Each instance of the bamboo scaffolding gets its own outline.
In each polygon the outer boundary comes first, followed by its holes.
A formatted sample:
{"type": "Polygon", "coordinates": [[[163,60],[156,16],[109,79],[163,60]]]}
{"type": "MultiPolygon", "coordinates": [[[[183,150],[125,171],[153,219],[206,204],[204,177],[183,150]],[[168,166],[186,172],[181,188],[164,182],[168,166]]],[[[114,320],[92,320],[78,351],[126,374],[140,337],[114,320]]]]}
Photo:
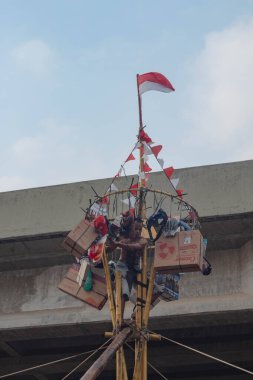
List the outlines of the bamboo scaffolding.
{"type": "MultiPolygon", "coordinates": [[[[143,303],[142,312],[141,311],[142,321],[142,330],[144,327],[144,312],[146,304],[147,290],[146,291],[147,281],[147,248],[146,246],[143,255],[142,277],[142,283],[146,286],[142,286],[142,298],[145,303],[143,303]]],[[[142,352],[142,375],[141,380],[147,380],[147,340],[142,338],[141,340],[142,352]]]]}
{"type": "Polygon", "coordinates": [[[107,348],[103,353],[93,364],[80,379],[81,380],[95,380],[99,375],[106,367],[106,366],[111,359],[115,354],[116,352],[123,344],[132,334],[133,333],[131,327],[127,327],[123,329],[118,333],[113,341],[107,348]]]}
{"type": "Polygon", "coordinates": [[[115,330],[116,322],[115,305],[115,301],[112,286],[111,279],[106,252],[105,246],[104,245],[102,256],[102,261],[105,274],[107,290],[108,299],[109,303],[109,306],[111,317],[113,327],[115,330]]]}
{"type": "MultiPolygon", "coordinates": [[[[110,273],[108,265],[108,261],[105,246],[103,250],[102,260],[105,273],[106,283],[107,287],[107,291],[109,303],[109,307],[112,321],[113,329],[116,330],[116,328],[117,324],[118,324],[117,331],[119,331],[119,328],[122,322],[122,320],[121,311],[118,315],[118,322],[117,321],[117,315],[114,296],[112,286],[110,273]]],[[[116,363],[119,363],[119,359],[117,357],[119,356],[121,357],[122,365],[122,380],[128,380],[128,378],[125,358],[124,354],[123,347],[118,351],[117,350],[116,358],[116,363]],[[119,354],[117,353],[120,352],[119,354]]],[[[116,282],[116,295],[121,295],[121,277],[120,280],[120,284],[119,282],[119,277],[120,273],[118,271],[116,274],[116,278],[118,278],[116,282]]],[[[120,306],[117,307],[121,310],[121,299],[120,297],[120,301],[116,303],[120,306]]],[[[113,335],[113,333],[105,333],[105,335],[109,336],[113,335]]],[[[121,380],[120,377],[118,378],[121,380]]]]}
{"type": "MultiPolygon", "coordinates": [[[[148,290],[147,292],[147,246],[141,258],[141,273],[137,275],[136,304],[135,326],[132,328],[125,328],[121,330],[122,324],[122,292],[121,273],[116,271],[115,276],[116,300],[115,300],[112,287],[107,258],[105,250],[103,252],[103,263],[105,271],[110,311],[115,337],[113,341],[101,356],[84,375],[80,380],[94,380],[102,371],[112,356],[116,353],[116,380],[127,380],[127,371],[123,348],[124,343],[133,333],[135,341],[135,363],[134,367],[133,380],[147,380],[147,342],[148,336],[147,329],[150,309],[154,283],[154,267],[153,262],[151,267],[148,290]]],[[[143,143],[140,138],[140,134],[143,128],[142,119],[141,100],[138,83],[138,74],[137,77],[138,102],[139,108],[139,127],[138,140],[141,145],[139,157],[140,158],[139,167],[140,176],[137,191],[139,192],[138,207],[138,215],[141,219],[145,219],[145,198],[148,191],[171,197],[171,200],[177,200],[180,204],[184,204],[195,211],[197,211],[178,196],[165,192],[146,188],[145,177],[143,172],[144,166],[143,147],[143,143]]],[[[112,192],[105,194],[109,197],[118,194],[122,194],[129,191],[129,189],[112,192]]],[[[97,195],[96,200],[101,199],[97,195]]],[[[108,337],[111,334],[107,333],[108,337]]]]}

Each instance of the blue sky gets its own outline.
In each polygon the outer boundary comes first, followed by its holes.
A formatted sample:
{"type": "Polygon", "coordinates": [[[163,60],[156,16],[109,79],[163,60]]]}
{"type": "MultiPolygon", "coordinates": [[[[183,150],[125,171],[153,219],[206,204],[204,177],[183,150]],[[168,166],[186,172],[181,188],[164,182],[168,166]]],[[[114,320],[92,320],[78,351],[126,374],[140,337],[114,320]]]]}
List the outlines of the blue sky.
{"type": "MultiPolygon", "coordinates": [[[[177,91],[171,94],[148,92],[143,95],[143,118],[147,131],[153,139],[164,147],[160,155],[165,161],[165,165],[177,168],[253,159],[253,114],[252,99],[253,77],[253,0],[234,0],[124,1],[85,1],[69,0],[39,1],[0,0],[0,123],[2,147],[0,154],[0,191],[4,191],[114,176],[134,145],[138,127],[138,110],[136,86],[136,74],[152,71],[162,72],[171,82],[177,91]]],[[[135,169],[130,162],[125,171],[129,174],[135,169]]],[[[159,170],[155,163],[149,163],[153,170],[159,170]]]]}

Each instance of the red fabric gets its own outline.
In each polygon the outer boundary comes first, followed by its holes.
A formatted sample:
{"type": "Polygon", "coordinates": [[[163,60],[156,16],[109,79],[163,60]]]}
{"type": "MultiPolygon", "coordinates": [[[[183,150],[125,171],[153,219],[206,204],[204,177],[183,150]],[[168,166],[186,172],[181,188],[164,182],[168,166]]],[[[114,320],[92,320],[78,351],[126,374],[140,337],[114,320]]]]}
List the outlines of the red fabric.
{"type": "Polygon", "coordinates": [[[102,236],[105,236],[108,232],[108,227],[105,219],[104,216],[100,215],[94,220],[94,224],[95,230],[99,232],[102,236]]]}
{"type": "Polygon", "coordinates": [[[132,161],[130,160],[135,160],[135,158],[133,154],[131,153],[128,157],[125,162],[132,161]]]}
{"type": "Polygon", "coordinates": [[[132,195],[136,197],[137,196],[137,192],[138,191],[134,190],[138,188],[138,183],[135,184],[134,184],[130,187],[130,191],[132,195]]]}
{"type": "Polygon", "coordinates": [[[145,133],[143,129],[140,131],[139,138],[141,141],[144,141],[148,144],[152,142],[152,139],[148,136],[149,135],[145,133]]]}
{"type": "Polygon", "coordinates": [[[89,249],[88,255],[89,259],[93,260],[93,262],[99,262],[102,257],[103,248],[103,244],[99,243],[100,244],[93,244],[89,249]]]}
{"type": "Polygon", "coordinates": [[[105,196],[100,200],[100,202],[98,203],[103,204],[108,204],[109,202],[109,197],[105,196]]]}
{"type": "Polygon", "coordinates": [[[138,82],[138,86],[147,81],[149,82],[153,82],[161,85],[171,90],[171,91],[175,91],[175,90],[172,85],[167,78],[163,75],[159,73],[155,72],[148,72],[150,73],[145,73],[140,75],[139,74],[137,78],[138,82]]]}
{"type": "Polygon", "coordinates": [[[182,200],[183,198],[183,194],[184,190],[182,189],[177,189],[176,191],[178,195],[182,200]]]}
{"type": "Polygon", "coordinates": [[[153,153],[155,156],[156,157],[157,157],[162,148],[162,145],[156,145],[158,146],[151,147],[151,149],[153,153]]]}
{"type": "Polygon", "coordinates": [[[174,172],[174,168],[173,167],[170,167],[163,169],[166,176],[170,179],[172,175],[174,172]]]}
{"type": "Polygon", "coordinates": [[[144,163],[143,167],[143,171],[145,172],[149,172],[152,171],[152,167],[151,169],[147,163],[144,163]]]}

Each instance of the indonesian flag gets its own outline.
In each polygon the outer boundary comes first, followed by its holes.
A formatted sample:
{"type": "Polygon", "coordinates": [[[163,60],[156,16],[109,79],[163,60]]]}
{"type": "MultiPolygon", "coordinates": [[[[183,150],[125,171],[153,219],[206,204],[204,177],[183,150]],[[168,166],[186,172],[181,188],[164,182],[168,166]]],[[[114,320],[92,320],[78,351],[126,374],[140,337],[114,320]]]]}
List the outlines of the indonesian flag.
{"type": "Polygon", "coordinates": [[[147,73],[140,75],[137,76],[137,81],[139,89],[139,94],[141,95],[146,92],[149,91],[154,90],[164,92],[168,92],[175,91],[175,90],[172,85],[166,77],[159,73],[155,72],[149,72],[151,73],[147,73]]]}

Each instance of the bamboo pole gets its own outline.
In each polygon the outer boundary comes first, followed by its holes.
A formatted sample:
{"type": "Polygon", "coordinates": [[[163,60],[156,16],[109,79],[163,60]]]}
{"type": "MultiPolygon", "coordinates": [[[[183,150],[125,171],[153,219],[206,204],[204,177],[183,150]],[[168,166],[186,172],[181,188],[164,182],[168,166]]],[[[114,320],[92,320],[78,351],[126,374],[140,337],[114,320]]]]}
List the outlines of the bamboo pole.
{"type": "Polygon", "coordinates": [[[105,245],[103,249],[102,259],[105,275],[106,281],[107,291],[109,303],[109,306],[111,317],[113,327],[114,329],[116,324],[115,309],[115,303],[113,291],[112,286],[111,279],[106,252],[105,245]]]}
{"type": "Polygon", "coordinates": [[[133,330],[129,327],[127,327],[123,329],[118,333],[113,341],[107,348],[103,353],[93,364],[80,379],[81,380],[95,380],[99,375],[106,367],[106,366],[111,359],[115,354],[115,353],[131,335],[133,330]]]}
{"type": "MultiPolygon", "coordinates": [[[[147,380],[147,343],[146,339],[141,339],[140,343],[141,347],[142,355],[141,359],[142,361],[142,369],[141,367],[142,373],[141,380],[147,380]]],[[[146,285],[147,283],[147,248],[146,246],[143,255],[142,276],[142,283],[146,285]]],[[[144,302],[145,300],[145,304],[143,304],[144,308],[146,306],[146,302],[147,292],[145,285],[142,288],[142,298],[144,302]]],[[[144,328],[145,321],[144,320],[144,310],[145,310],[142,306],[141,313],[141,327],[144,328]]]]}
{"type": "MultiPolygon", "coordinates": [[[[121,291],[121,272],[117,271],[115,273],[116,299],[116,332],[117,334],[120,330],[122,322],[122,312],[121,291]]],[[[119,380],[123,380],[122,377],[123,373],[122,368],[123,370],[123,357],[122,346],[117,350],[116,355],[116,379],[119,380]]]]}
{"type": "MultiPolygon", "coordinates": [[[[112,322],[113,328],[115,331],[116,325],[116,312],[115,301],[113,291],[108,263],[105,246],[104,248],[102,258],[103,265],[105,273],[106,282],[108,298],[109,302],[109,306],[112,322]]],[[[122,352],[123,372],[123,380],[128,380],[128,378],[126,364],[124,353],[122,347],[122,352]]],[[[111,333],[107,333],[110,335],[111,337],[111,333]]],[[[116,357],[116,361],[117,363],[117,359],[116,357]]]]}
{"type": "Polygon", "coordinates": [[[154,260],[151,265],[150,272],[149,283],[147,297],[145,306],[144,310],[143,325],[144,328],[147,328],[148,323],[149,315],[151,304],[152,297],[154,285],[154,279],[155,275],[154,266],[154,260]]]}

